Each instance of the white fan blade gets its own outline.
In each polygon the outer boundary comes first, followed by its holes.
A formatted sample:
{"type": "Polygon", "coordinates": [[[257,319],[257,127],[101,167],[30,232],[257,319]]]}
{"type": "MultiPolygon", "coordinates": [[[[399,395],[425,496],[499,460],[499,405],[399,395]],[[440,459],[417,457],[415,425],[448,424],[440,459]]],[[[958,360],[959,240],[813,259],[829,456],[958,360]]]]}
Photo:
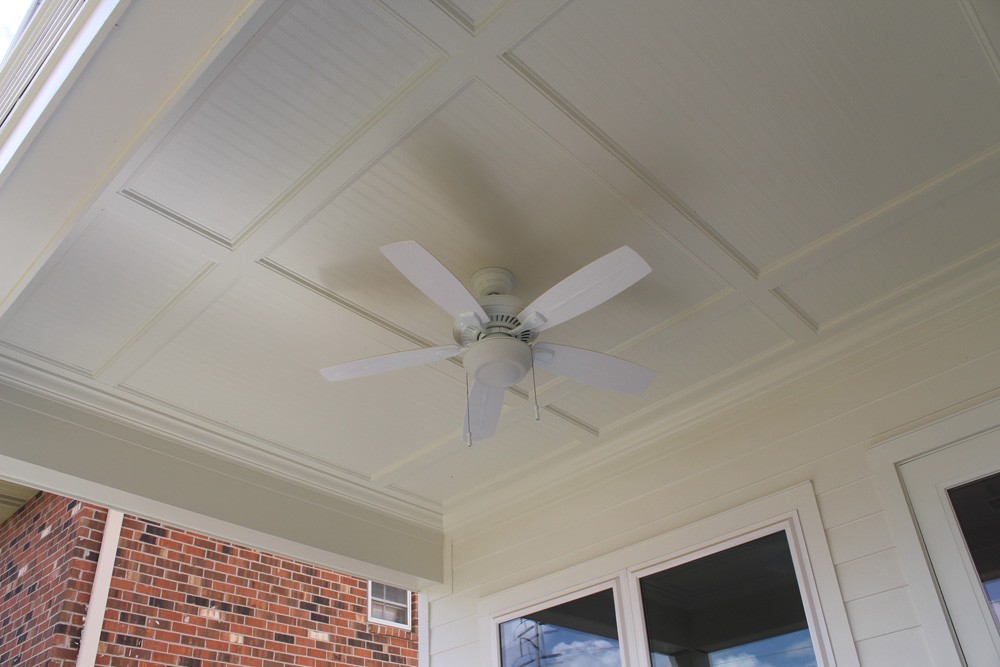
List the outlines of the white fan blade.
{"type": "Polygon", "coordinates": [[[424,248],[415,241],[405,241],[384,246],[380,249],[384,256],[413,284],[440,307],[455,318],[464,318],[470,316],[478,316],[482,324],[490,319],[475,298],[455,276],[424,248]]]}
{"type": "Polygon", "coordinates": [[[636,395],[640,394],[648,387],[655,375],[655,371],[622,359],[594,351],[562,345],[546,343],[538,343],[533,348],[533,360],[535,367],[597,387],[636,395]]]}
{"type": "Polygon", "coordinates": [[[623,246],[582,268],[551,288],[522,310],[518,317],[524,327],[541,331],[566,321],[591,309],[618,294],[649,273],[652,269],[636,252],[627,246],[623,246]]]}
{"type": "Polygon", "coordinates": [[[426,348],[394,353],[363,359],[321,369],[320,373],[328,380],[337,381],[362,377],[403,369],[424,364],[454,356],[460,352],[461,348],[455,344],[431,348],[426,348]]]}
{"type": "Polygon", "coordinates": [[[469,444],[471,435],[471,441],[478,441],[486,439],[494,435],[502,411],[505,388],[489,386],[478,382],[473,385],[468,398],[468,407],[464,426],[463,441],[469,444]]]}

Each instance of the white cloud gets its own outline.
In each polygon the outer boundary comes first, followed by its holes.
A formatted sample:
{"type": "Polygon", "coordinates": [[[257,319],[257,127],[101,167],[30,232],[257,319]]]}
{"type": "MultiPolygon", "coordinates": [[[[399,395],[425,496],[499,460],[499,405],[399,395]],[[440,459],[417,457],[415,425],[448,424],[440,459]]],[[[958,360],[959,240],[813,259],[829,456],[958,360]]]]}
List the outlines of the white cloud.
{"type": "Polygon", "coordinates": [[[559,656],[549,661],[549,664],[565,667],[620,667],[621,663],[617,645],[605,639],[596,639],[587,641],[560,642],[553,647],[549,653],[559,656]]]}
{"type": "Polygon", "coordinates": [[[748,653],[728,654],[714,655],[710,657],[710,662],[713,667],[774,667],[769,663],[760,661],[755,655],[748,653]]]}

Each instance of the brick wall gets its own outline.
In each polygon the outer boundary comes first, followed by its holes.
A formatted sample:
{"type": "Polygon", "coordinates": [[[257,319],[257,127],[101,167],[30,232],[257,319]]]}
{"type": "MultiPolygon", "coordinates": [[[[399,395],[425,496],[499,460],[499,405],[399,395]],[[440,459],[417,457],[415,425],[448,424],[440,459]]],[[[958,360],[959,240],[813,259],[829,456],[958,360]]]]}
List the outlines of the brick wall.
{"type": "MultiPolygon", "coordinates": [[[[123,524],[96,664],[116,667],[242,665],[253,667],[318,666],[417,667],[417,621],[414,600],[410,600],[415,624],[410,631],[367,622],[367,581],[131,516],[126,516],[123,524]]],[[[36,665],[57,666],[74,664],[98,553],[105,512],[99,508],[42,493],[0,528],[0,593],[6,597],[0,611],[0,667],[36,665]]]]}
{"type": "Polygon", "coordinates": [[[106,511],[51,494],[38,494],[0,527],[0,667],[47,665],[51,667],[74,665],[80,634],[95,570],[106,511]]]}
{"type": "Polygon", "coordinates": [[[224,663],[257,667],[340,665],[379,667],[386,665],[417,666],[416,626],[410,631],[367,623],[367,581],[133,517],[125,517],[109,602],[99,664],[129,667],[153,663],[195,667],[224,663]]]}

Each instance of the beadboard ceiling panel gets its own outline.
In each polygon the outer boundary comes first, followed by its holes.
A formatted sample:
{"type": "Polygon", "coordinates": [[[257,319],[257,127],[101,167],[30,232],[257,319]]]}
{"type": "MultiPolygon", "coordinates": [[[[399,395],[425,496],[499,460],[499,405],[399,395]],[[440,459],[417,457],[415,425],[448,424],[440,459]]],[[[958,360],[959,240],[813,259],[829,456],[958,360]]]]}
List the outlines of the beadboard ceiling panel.
{"type": "Polygon", "coordinates": [[[600,0],[576,0],[512,52],[526,74],[593,125],[685,203],[756,267],[763,268],[1000,141],[995,109],[1000,108],[1000,85],[957,4],[928,0],[888,3],[857,3],[689,2],[635,3],[626,11],[600,0]]]}
{"type": "Polygon", "coordinates": [[[348,312],[321,313],[252,281],[243,280],[202,314],[126,382],[127,389],[180,410],[269,441],[279,454],[365,475],[388,465],[421,444],[461,434],[465,400],[464,384],[448,373],[449,362],[439,367],[412,369],[410,386],[416,389],[404,405],[386,398],[396,393],[398,382],[388,375],[349,383],[328,383],[317,370],[338,361],[341,354],[354,359],[411,348],[412,344],[399,338],[393,347],[366,335],[366,330],[385,340],[384,332],[348,312]],[[380,447],[366,446],[373,426],[378,424],[380,447]],[[291,329],[286,322],[298,323],[291,329]]]}
{"type": "Polygon", "coordinates": [[[51,268],[34,290],[23,298],[15,313],[0,327],[0,340],[62,365],[93,372],[130,338],[163,309],[210,264],[205,258],[133,221],[103,210],[95,221],[51,268]]]}
{"type": "Polygon", "coordinates": [[[1000,160],[993,175],[977,182],[913,216],[901,220],[865,243],[854,247],[809,271],[780,289],[822,327],[886,296],[898,297],[907,290],[918,289],[928,280],[952,276],[964,260],[994,256],[1000,251],[1000,224],[996,213],[1000,210],[1000,160]]]}
{"type": "Polygon", "coordinates": [[[505,479],[513,479],[546,465],[546,461],[557,463],[561,455],[572,455],[580,440],[591,442],[594,437],[581,431],[574,432],[567,429],[563,420],[543,411],[536,422],[529,410],[519,409],[516,413],[508,410],[501,416],[503,427],[497,436],[469,447],[451,442],[442,458],[428,458],[429,464],[414,467],[411,474],[395,482],[393,486],[421,497],[438,498],[443,502],[474,494],[487,484],[503,484],[505,479]]]}
{"type": "Polygon", "coordinates": [[[1000,122],[1000,37],[979,0],[779,3],[762,0],[619,0],[292,0],[248,3],[226,22],[212,48],[194,53],[152,45],[147,25],[170,25],[183,46],[211,13],[179,11],[174,3],[130,3],[33,141],[8,152],[25,156],[0,182],[0,264],[24,274],[0,296],[0,383],[54,398],[182,443],[191,456],[219,457],[321,494],[433,530],[469,520],[573,475],[601,475],[601,466],[628,466],[672,435],[713,424],[819,366],[855,363],[888,335],[907,336],[944,309],[987,297],[1000,281],[1000,122]],[[591,311],[540,334],[539,339],[613,354],[656,370],[656,378],[641,397],[618,395],[539,371],[509,390],[495,437],[462,445],[467,388],[460,358],[342,383],[324,381],[318,369],[380,354],[452,343],[453,322],[384,258],[378,247],[403,240],[419,241],[467,286],[476,270],[497,265],[514,272],[513,295],[527,303],[589,263],[626,244],[650,263],[652,273],[591,311]],[[146,77],[146,71],[191,72],[187,79],[146,77]],[[114,158],[95,159],[95,145],[115,145],[114,158]],[[108,120],[110,108],[133,120],[127,128],[108,120]],[[84,185],[69,187],[68,174],[87,174],[84,185]]]}
{"type": "Polygon", "coordinates": [[[396,94],[438,55],[435,49],[380,5],[362,1],[329,3],[318,0],[300,0],[290,4],[221,77],[129,184],[128,188],[187,219],[192,224],[231,242],[276,198],[396,94]]]}
{"type": "Polygon", "coordinates": [[[499,265],[515,273],[514,294],[527,302],[589,262],[625,244],[637,248],[654,272],[618,297],[546,335],[546,339],[605,351],[725,290],[725,285],[704,266],[622,199],[483,86],[472,85],[447,105],[272,253],[268,260],[438,345],[451,342],[451,319],[418,291],[377,251],[380,245],[410,239],[418,240],[467,286],[476,270],[499,265]]]}
{"type": "Polygon", "coordinates": [[[739,369],[749,361],[790,343],[789,338],[752,306],[743,306],[732,311],[721,314],[704,327],[675,336],[669,331],[646,339],[631,348],[625,356],[629,360],[656,370],[657,374],[649,390],[639,397],[610,393],[582,386],[555,403],[556,407],[571,414],[585,415],[589,422],[600,429],[619,426],[621,421],[677,394],[722,374],[739,369]]]}

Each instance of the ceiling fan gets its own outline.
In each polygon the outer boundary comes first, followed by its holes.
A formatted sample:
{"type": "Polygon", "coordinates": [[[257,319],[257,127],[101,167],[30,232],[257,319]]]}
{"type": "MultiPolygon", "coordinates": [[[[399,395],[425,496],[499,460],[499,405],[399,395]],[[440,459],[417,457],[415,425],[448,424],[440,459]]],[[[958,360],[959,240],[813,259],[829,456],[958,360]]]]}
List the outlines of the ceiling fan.
{"type": "Polygon", "coordinates": [[[510,293],[514,282],[511,272],[498,266],[480,270],[472,278],[473,295],[446,267],[416,241],[404,241],[380,247],[382,254],[417,288],[454,318],[453,336],[457,344],[400,352],[354,361],[322,369],[321,374],[330,381],[347,380],[420,365],[464,353],[462,363],[473,382],[468,398],[463,439],[467,442],[492,437],[499,421],[505,389],[521,381],[534,367],[601,388],[633,394],[643,393],[655,375],[654,371],[622,359],[594,351],[551,343],[535,342],[539,333],[592,309],[628,288],[651,271],[649,265],[633,250],[625,245],[576,271],[526,306],[510,293]]]}

